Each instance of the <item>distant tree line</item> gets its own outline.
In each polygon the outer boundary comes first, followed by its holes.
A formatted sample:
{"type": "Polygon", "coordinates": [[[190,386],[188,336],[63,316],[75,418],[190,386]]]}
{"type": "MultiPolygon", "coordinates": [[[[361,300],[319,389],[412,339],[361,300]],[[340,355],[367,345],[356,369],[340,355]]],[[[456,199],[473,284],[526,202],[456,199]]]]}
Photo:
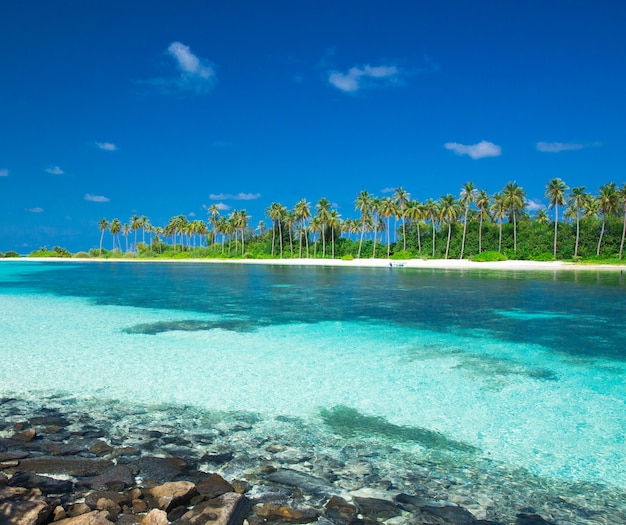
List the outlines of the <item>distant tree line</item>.
{"type": "Polygon", "coordinates": [[[401,186],[389,195],[378,197],[366,191],[358,192],[355,201],[356,218],[343,218],[327,198],[320,198],[314,206],[304,198],[290,208],[279,202],[271,202],[264,217],[253,230],[246,210],[233,210],[226,217],[215,204],[209,207],[207,220],[190,220],[184,215],[173,216],[165,226],[153,226],[146,216],[133,215],[128,223],[103,218],[99,221],[100,245],[96,255],[110,256],[111,252],[155,256],[195,253],[194,256],[221,257],[338,258],[386,257],[473,258],[484,252],[500,253],[511,259],[537,259],[622,258],[626,233],[626,184],[605,183],[594,196],[581,186],[570,189],[562,179],[554,178],[546,184],[545,197],[548,206],[531,213],[525,190],[515,182],[508,182],[502,190],[490,195],[470,182],[463,184],[458,197],[448,194],[437,199],[415,200],[401,186]],[[104,250],[103,243],[107,231],[111,238],[111,251],[104,250]]]}

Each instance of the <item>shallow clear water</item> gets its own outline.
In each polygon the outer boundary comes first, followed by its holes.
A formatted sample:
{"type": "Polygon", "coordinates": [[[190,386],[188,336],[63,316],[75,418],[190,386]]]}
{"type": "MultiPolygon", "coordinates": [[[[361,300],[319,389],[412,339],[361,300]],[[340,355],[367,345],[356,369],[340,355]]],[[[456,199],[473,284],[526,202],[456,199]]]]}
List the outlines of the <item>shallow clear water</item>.
{"type": "Polygon", "coordinates": [[[572,272],[516,273],[398,269],[356,269],[174,263],[39,263],[14,261],[0,263],[0,394],[28,398],[65,393],[82,400],[116,400],[128,405],[187,407],[215,411],[255,413],[270,422],[279,417],[296,417],[315,428],[345,438],[392,440],[396,451],[418,458],[441,457],[499,468],[522,469],[528,473],[561,482],[591,482],[626,489],[626,330],[626,285],[621,273],[572,272]]]}

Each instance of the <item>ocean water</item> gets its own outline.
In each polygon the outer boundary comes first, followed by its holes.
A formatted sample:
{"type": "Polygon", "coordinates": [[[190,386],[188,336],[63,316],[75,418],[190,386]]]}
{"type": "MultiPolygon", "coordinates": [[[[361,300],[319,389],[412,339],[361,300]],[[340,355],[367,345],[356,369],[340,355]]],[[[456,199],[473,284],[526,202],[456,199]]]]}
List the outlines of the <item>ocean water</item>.
{"type": "Polygon", "coordinates": [[[367,269],[186,263],[43,263],[11,261],[0,265],[0,395],[29,399],[64,398],[84,402],[95,410],[105,402],[125,406],[141,406],[173,418],[183,409],[234,414],[256,414],[266,434],[278,422],[296,418],[314,432],[324,432],[338,441],[356,439],[374,446],[391,443],[397,457],[440,461],[442,465],[462,462],[477,469],[505,469],[555,483],[588,484],[618,491],[626,490],[626,281],[620,272],[522,272],[367,269]]]}

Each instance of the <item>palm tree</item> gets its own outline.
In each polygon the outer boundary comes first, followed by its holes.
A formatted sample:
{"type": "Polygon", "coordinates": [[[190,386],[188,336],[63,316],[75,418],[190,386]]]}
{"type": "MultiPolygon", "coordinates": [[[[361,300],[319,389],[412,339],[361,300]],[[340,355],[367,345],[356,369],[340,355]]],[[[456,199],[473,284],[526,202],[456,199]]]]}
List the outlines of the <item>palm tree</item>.
{"type": "Polygon", "coordinates": [[[557,249],[558,221],[558,207],[565,204],[565,193],[569,188],[563,180],[559,178],[553,178],[548,183],[546,187],[545,197],[549,199],[549,208],[555,207],[555,221],[554,240],[553,255],[556,259],[557,249]]]}
{"type": "Polygon", "coordinates": [[[380,205],[381,201],[378,197],[374,197],[371,201],[370,209],[372,214],[373,228],[373,251],[372,258],[376,258],[376,249],[378,232],[380,224],[380,205]]]}
{"type": "Polygon", "coordinates": [[[142,229],[142,244],[146,245],[145,244],[145,235],[146,231],[150,228],[150,223],[148,218],[144,215],[142,215],[140,219],[140,225],[142,229]]]}
{"type": "Polygon", "coordinates": [[[294,210],[287,210],[285,214],[285,224],[287,227],[289,235],[290,253],[290,257],[293,258],[293,230],[296,219],[294,210]]]}
{"type": "Polygon", "coordinates": [[[122,234],[125,238],[126,253],[128,253],[129,249],[128,240],[128,236],[131,230],[131,227],[128,223],[124,223],[122,227],[122,234]]]}
{"type": "Polygon", "coordinates": [[[626,183],[623,183],[620,187],[618,191],[618,197],[622,208],[623,216],[623,224],[622,235],[620,245],[619,255],[619,259],[622,259],[624,247],[626,236],[626,183]]]}
{"type": "Polygon", "coordinates": [[[572,211],[576,220],[576,235],[574,256],[577,257],[578,253],[580,233],[580,218],[583,211],[590,196],[585,191],[585,187],[583,186],[573,188],[567,199],[567,204],[572,211]]]}
{"type": "Polygon", "coordinates": [[[499,233],[498,252],[502,252],[502,222],[506,215],[506,209],[505,198],[502,193],[499,192],[493,195],[493,203],[491,206],[491,210],[495,219],[498,221],[499,229],[499,233]]]}
{"type": "Polygon", "coordinates": [[[514,182],[509,182],[504,187],[503,192],[505,207],[512,217],[514,229],[514,252],[516,252],[517,244],[517,217],[518,213],[523,211],[526,205],[525,197],[525,193],[522,187],[521,187],[514,182]]]}
{"type": "Polygon", "coordinates": [[[98,226],[101,233],[100,242],[100,255],[102,255],[102,245],[103,241],[104,233],[108,228],[109,224],[106,218],[101,218],[99,221],[98,226]]]}
{"type": "Polygon", "coordinates": [[[475,198],[474,202],[478,209],[480,222],[479,225],[479,253],[482,253],[482,237],[483,223],[484,219],[489,218],[489,208],[491,204],[491,201],[486,191],[484,190],[478,190],[477,196],[475,198]]]}
{"type": "Polygon", "coordinates": [[[118,236],[122,228],[122,225],[118,218],[114,218],[111,222],[109,226],[110,231],[113,237],[113,250],[115,250],[115,245],[116,239],[117,237],[117,242],[120,250],[121,252],[121,244],[120,244],[118,236]]]}
{"type": "Polygon", "coordinates": [[[260,220],[255,230],[256,231],[258,232],[259,236],[263,236],[265,232],[265,222],[262,220],[260,220]]]}
{"type": "Polygon", "coordinates": [[[335,209],[331,209],[327,220],[327,224],[331,231],[331,258],[334,259],[335,257],[335,229],[341,229],[341,215],[335,209]]]}
{"type": "Polygon", "coordinates": [[[242,256],[243,256],[245,252],[245,231],[248,225],[248,221],[250,218],[247,214],[246,210],[242,208],[235,216],[235,227],[241,231],[242,252],[241,250],[242,256]]]}
{"type": "Polygon", "coordinates": [[[599,188],[599,194],[597,199],[598,207],[598,212],[602,218],[602,224],[601,231],[597,248],[597,256],[600,256],[601,245],[605,231],[606,223],[607,218],[617,213],[619,206],[619,198],[616,187],[615,182],[610,182],[605,184],[599,188]]]}
{"type": "Polygon", "coordinates": [[[325,198],[320,198],[317,203],[315,207],[316,211],[316,216],[318,217],[321,229],[322,243],[322,257],[325,257],[326,235],[326,226],[330,216],[331,204],[329,200],[325,198]]]}
{"type": "Polygon", "coordinates": [[[451,194],[448,194],[440,198],[439,202],[440,216],[441,221],[448,224],[448,232],[445,259],[448,259],[449,249],[451,238],[451,226],[458,218],[460,210],[459,204],[451,194]]]}
{"type": "MultiPolygon", "coordinates": [[[[141,220],[139,216],[137,215],[133,215],[130,220],[130,227],[134,233],[133,248],[135,252],[137,249],[137,230],[141,228],[141,220]]],[[[128,235],[128,233],[125,234],[128,235]]]]}
{"type": "Polygon", "coordinates": [[[357,196],[355,203],[355,210],[359,211],[361,216],[361,234],[358,251],[357,258],[361,258],[360,257],[364,235],[367,221],[370,215],[371,195],[366,191],[361,191],[357,196]]]}
{"type": "Polygon", "coordinates": [[[432,229],[432,257],[436,256],[435,255],[436,235],[436,223],[439,216],[439,208],[437,203],[431,198],[430,198],[425,202],[426,216],[430,221],[432,229]]]}
{"type": "Polygon", "coordinates": [[[535,217],[535,222],[538,224],[547,224],[549,221],[549,217],[546,210],[542,209],[537,212],[537,213],[535,217]]]}
{"type": "Polygon", "coordinates": [[[285,207],[279,203],[273,202],[270,206],[266,211],[267,215],[272,219],[272,257],[274,256],[275,244],[275,235],[276,225],[278,225],[279,235],[280,254],[280,258],[284,257],[283,256],[283,248],[282,223],[285,217],[286,211],[285,207]]]}
{"type": "MultiPolygon", "coordinates": [[[[307,199],[302,199],[297,202],[294,208],[295,220],[300,222],[299,235],[299,258],[302,258],[302,238],[306,231],[306,221],[311,217],[310,208],[310,203],[305,200],[307,199]]],[[[306,235],[306,249],[307,257],[309,256],[308,239],[308,235],[306,235]]]]}
{"type": "Polygon", "coordinates": [[[461,251],[460,255],[460,259],[463,259],[464,253],[469,209],[472,203],[475,202],[477,195],[477,191],[472,181],[462,184],[462,188],[460,194],[460,201],[464,208],[464,221],[462,239],[461,251]]]}
{"type": "Polygon", "coordinates": [[[386,219],[387,223],[386,230],[387,228],[387,258],[391,257],[390,256],[390,236],[391,232],[390,225],[390,218],[394,213],[396,208],[393,200],[389,197],[383,197],[380,202],[378,213],[382,219],[386,219]]]}
{"type": "Polygon", "coordinates": [[[213,235],[213,241],[212,243],[214,247],[217,242],[217,227],[220,214],[219,208],[216,204],[212,204],[208,209],[209,218],[208,221],[211,227],[213,235]]]}
{"type": "Polygon", "coordinates": [[[401,214],[403,229],[403,250],[406,251],[406,218],[405,211],[407,203],[410,199],[410,194],[401,187],[397,187],[393,194],[393,197],[399,208],[401,214]]]}
{"type": "Polygon", "coordinates": [[[421,236],[420,225],[421,221],[424,217],[424,210],[422,205],[419,201],[415,200],[407,201],[406,215],[409,220],[416,226],[417,231],[418,253],[422,254],[421,253],[421,236]]]}

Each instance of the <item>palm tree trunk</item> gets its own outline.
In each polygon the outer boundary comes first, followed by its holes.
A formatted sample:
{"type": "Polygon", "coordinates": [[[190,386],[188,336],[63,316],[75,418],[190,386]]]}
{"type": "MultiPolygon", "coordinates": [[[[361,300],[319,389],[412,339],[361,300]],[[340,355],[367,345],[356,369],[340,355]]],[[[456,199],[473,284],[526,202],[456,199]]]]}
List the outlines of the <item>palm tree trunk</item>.
{"type": "Polygon", "coordinates": [[[605,229],[605,220],[602,221],[602,226],[598,244],[597,247],[597,256],[601,255],[600,254],[601,245],[605,229]]]}
{"type": "Polygon", "coordinates": [[[557,249],[557,245],[558,225],[558,202],[556,202],[555,205],[555,223],[554,238],[554,242],[553,255],[556,259],[557,249]]]}
{"type": "Polygon", "coordinates": [[[623,228],[621,241],[620,245],[619,258],[621,261],[623,254],[623,250],[626,237],[626,209],[625,211],[623,221],[623,228]]]}
{"type": "Polygon", "coordinates": [[[461,248],[460,259],[463,259],[465,243],[466,238],[467,222],[468,207],[465,208],[464,220],[464,224],[462,240],[462,244],[461,248]]]}
{"type": "Polygon", "coordinates": [[[574,256],[577,257],[578,255],[579,240],[580,228],[580,221],[578,216],[577,214],[576,221],[576,234],[575,251],[574,256]]]}
{"type": "Polygon", "coordinates": [[[390,258],[390,219],[388,216],[387,225],[387,231],[388,243],[387,258],[390,258]]]}
{"type": "Polygon", "coordinates": [[[435,255],[435,245],[436,239],[435,224],[433,220],[432,224],[433,236],[432,234],[433,239],[432,243],[432,257],[436,256],[435,255]]]}
{"type": "Polygon", "coordinates": [[[482,231],[483,219],[482,212],[480,217],[479,232],[479,253],[482,253],[482,231]]]}
{"type": "Polygon", "coordinates": [[[279,235],[280,255],[281,260],[283,257],[283,242],[282,229],[282,225],[280,220],[280,218],[278,222],[279,226],[279,235]]]}
{"type": "Polygon", "coordinates": [[[331,237],[332,249],[331,247],[332,253],[332,259],[336,258],[335,257],[335,247],[334,232],[334,228],[333,226],[331,233],[331,237]]]}
{"type": "Polygon", "coordinates": [[[421,239],[420,224],[418,219],[417,224],[417,231],[418,249],[418,253],[421,254],[421,239]]]}
{"type": "Polygon", "coordinates": [[[445,255],[445,259],[448,259],[449,249],[451,237],[451,223],[450,221],[448,228],[448,233],[446,249],[445,255]]]}
{"type": "Polygon", "coordinates": [[[361,233],[357,258],[361,258],[360,257],[362,246],[364,236],[365,228],[365,220],[362,221],[362,226],[361,233]]]}
{"type": "Polygon", "coordinates": [[[514,211],[513,213],[514,231],[514,252],[516,252],[516,215],[514,211]]]}
{"type": "Polygon", "coordinates": [[[406,251],[406,232],[405,219],[404,210],[403,212],[402,218],[403,228],[403,250],[406,251]]]}
{"type": "Polygon", "coordinates": [[[501,252],[502,250],[501,246],[502,244],[502,220],[500,217],[499,222],[499,238],[498,251],[501,252]]]}

